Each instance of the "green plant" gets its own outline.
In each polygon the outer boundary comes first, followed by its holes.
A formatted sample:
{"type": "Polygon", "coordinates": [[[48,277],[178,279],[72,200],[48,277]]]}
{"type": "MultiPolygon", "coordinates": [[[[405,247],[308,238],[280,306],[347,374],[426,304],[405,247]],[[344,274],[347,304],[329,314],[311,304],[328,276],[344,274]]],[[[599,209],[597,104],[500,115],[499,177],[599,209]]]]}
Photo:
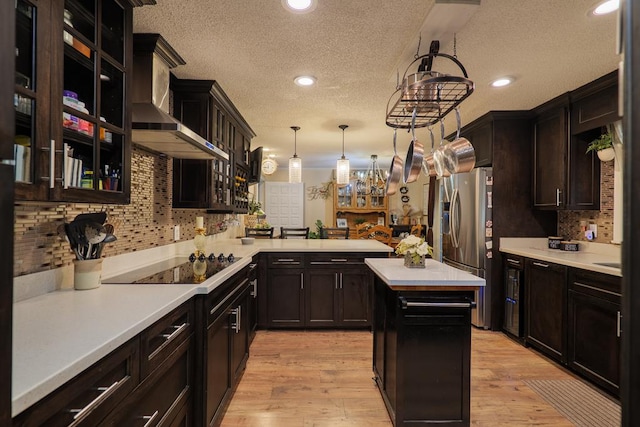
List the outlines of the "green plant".
{"type": "Polygon", "coordinates": [[[253,199],[249,202],[248,207],[248,214],[253,215],[263,215],[265,214],[263,210],[262,211],[262,207],[261,203],[253,199]]]}
{"type": "Polygon", "coordinates": [[[598,151],[603,150],[607,148],[611,148],[613,145],[613,135],[610,133],[601,134],[600,137],[590,142],[586,151],[587,154],[591,151],[598,151]]]}
{"type": "Polygon", "coordinates": [[[321,237],[321,230],[324,225],[321,220],[317,219],[315,223],[316,229],[316,231],[311,231],[309,234],[309,239],[320,239],[321,237]]]}
{"type": "Polygon", "coordinates": [[[363,224],[366,220],[363,218],[357,218],[355,219],[354,220],[354,224],[357,225],[363,224]]]}

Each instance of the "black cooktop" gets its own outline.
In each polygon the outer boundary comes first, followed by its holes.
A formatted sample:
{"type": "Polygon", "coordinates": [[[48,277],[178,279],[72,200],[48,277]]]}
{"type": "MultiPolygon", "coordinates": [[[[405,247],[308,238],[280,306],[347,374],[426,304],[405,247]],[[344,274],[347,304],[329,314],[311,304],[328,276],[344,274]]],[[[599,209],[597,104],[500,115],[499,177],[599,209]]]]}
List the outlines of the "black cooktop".
{"type": "Polygon", "coordinates": [[[206,257],[202,256],[198,259],[192,256],[190,261],[180,257],[164,261],[134,270],[130,272],[102,280],[103,284],[199,284],[232,264],[241,258],[227,257],[222,256],[216,257],[212,256],[206,257]]]}

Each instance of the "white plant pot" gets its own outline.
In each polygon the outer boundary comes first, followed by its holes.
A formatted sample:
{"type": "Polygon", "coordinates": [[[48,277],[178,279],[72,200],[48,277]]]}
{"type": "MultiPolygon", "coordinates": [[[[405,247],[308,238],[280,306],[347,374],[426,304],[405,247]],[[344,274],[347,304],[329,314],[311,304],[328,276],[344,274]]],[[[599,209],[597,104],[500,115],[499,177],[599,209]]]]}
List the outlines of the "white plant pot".
{"type": "Polygon", "coordinates": [[[614,159],[615,157],[615,153],[614,148],[610,147],[605,149],[597,151],[597,154],[600,160],[604,162],[610,161],[614,159]]]}

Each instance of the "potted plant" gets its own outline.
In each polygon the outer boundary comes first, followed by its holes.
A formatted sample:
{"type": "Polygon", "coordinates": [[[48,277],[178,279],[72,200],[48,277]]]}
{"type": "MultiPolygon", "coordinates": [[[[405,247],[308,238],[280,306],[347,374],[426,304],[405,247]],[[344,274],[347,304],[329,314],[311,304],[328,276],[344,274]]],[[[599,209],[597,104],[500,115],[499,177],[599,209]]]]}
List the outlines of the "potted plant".
{"type": "Polygon", "coordinates": [[[600,137],[592,141],[588,146],[586,153],[588,153],[591,151],[596,151],[598,156],[600,160],[604,162],[609,161],[614,159],[615,153],[613,147],[613,135],[610,133],[601,134],[600,137]]]}
{"type": "Polygon", "coordinates": [[[255,227],[258,222],[259,217],[265,217],[265,212],[263,211],[261,203],[252,198],[248,205],[248,211],[245,217],[245,223],[247,226],[252,228],[255,227]]]}

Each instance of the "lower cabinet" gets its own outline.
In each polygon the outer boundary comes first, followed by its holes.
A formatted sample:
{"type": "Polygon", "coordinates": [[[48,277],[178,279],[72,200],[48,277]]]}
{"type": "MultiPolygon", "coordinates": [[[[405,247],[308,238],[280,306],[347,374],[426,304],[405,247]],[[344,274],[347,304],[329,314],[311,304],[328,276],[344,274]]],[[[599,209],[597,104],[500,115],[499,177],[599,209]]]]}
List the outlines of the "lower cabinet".
{"type": "Polygon", "coordinates": [[[413,426],[418,425],[431,426],[442,425],[463,427],[470,425],[470,369],[471,347],[471,302],[475,296],[473,291],[449,291],[401,292],[390,290],[383,281],[375,277],[374,347],[373,363],[374,377],[394,426],[413,426]]]}
{"type": "Polygon", "coordinates": [[[527,278],[526,297],[527,310],[526,329],[526,342],[546,354],[550,357],[561,362],[566,362],[566,337],[567,301],[567,267],[551,263],[528,259],[525,265],[525,274],[527,278]]]}
{"type": "Polygon", "coordinates": [[[264,327],[271,328],[358,328],[371,326],[372,298],[371,273],[364,263],[364,257],[386,257],[386,253],[355,254],[349,253],[315,253],[306,255],[296,254],[270,254],[267,258],[267,283],[261,298],[267,299],[265,304],[259,304],[266,312],[264,327]]]}
{"type": "Polygon", "coordinates": [[[526,330],[525,343],[535,348],[551,358],[571,369],[616,397],[619,396],[621,355],[621,277],[584,270],[527,258],[525,262],[526,286],[526,330]]]}
{"type": "Polygon", "coordinates": [[[249,309],[252,287],[249,278],[250,266],[246,268],[205,297],[200,297],[198,307],[204,320],[202,330],[198,332],[201,336],[202,350],[196,356],[196,366],[201,366],[202,371],[198,380],[196,398],[196,425],[212,426],[219,425],[234,391],[244,372],[249,354],[249,340],[250,334],[249,309]]]}
{"type": "Polygon", "coordinates": [[[619,277],[612,276],[572,269],[570,272],[568,317],[568,366],[615,395],[619,395],[620,375],[620,327],[621,281],[619,277]]]}

